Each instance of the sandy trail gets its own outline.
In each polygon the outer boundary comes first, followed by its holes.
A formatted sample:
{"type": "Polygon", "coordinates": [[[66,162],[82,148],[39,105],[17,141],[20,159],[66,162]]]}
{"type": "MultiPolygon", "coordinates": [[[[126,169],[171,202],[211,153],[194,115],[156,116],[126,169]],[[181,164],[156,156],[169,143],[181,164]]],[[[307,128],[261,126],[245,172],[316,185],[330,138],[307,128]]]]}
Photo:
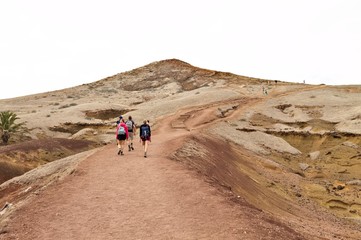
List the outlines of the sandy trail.
{"type": "MultiPolygon", "coordinates": [[[[43,191],[29,204],[22,208],[13,215],[8,227],[8,233],[0,235],[0,239],[303,239],[299,234],[260,211],[247,204],[241,199],[234,200],[234,195],[214,186],[200,175],[188,169],[180,163],[169,160],[168,156],[181,145],[188,134],[196,134],[196,131],[188,131],[183,128],[174,129],[172,126],[182,113],[162,119],[153,135],[147,158],[144,158],[140,143],[136,138],[135,151],[127,152],[122,156],[116,155],[117,149],[115,143],[104,147],[81,163],[74,174],[68,176],[62,181],[52,185],[43,191]]],[[[204,121],[199,119],[193,121],[199,125],[204,121]]],[[[200,114],[203,119],[207,117],[200,114]]]]}

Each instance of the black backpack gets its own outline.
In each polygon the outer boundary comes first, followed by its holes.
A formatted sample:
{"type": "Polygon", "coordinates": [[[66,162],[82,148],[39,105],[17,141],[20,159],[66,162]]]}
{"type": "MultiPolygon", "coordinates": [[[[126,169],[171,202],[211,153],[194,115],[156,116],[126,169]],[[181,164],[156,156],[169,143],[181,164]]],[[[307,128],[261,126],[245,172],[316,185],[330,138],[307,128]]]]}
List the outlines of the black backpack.
{"type": "Polygon", "coordinates": [[[141,129],[140,128],[141,134],[141,138],[146,138],[150,137],[150,127],[147,125],[143,125],[141,129]]]}

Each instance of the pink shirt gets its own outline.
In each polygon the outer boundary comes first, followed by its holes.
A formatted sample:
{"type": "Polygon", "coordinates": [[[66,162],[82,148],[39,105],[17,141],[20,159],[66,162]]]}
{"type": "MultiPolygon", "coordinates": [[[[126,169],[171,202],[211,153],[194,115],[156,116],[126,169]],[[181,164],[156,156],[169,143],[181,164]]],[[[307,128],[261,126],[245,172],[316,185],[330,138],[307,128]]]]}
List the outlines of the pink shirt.
{"type": "Polygon", "coordinates": [[[124,127],[126,134],[126,138],[127,140],[129,136],[128,132],[128,128],[124,122],[121,122],[121,123],[117,125],[116,132],[116,137],[117,139],[118,131],[119,127],[122,126],[124,127]]]}

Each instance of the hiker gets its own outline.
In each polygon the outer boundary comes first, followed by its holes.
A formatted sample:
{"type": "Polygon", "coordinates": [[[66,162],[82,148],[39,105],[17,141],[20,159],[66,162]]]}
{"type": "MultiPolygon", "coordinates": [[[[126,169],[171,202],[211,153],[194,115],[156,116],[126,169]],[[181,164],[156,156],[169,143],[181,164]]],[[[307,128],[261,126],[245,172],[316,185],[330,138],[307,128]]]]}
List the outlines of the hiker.
{"type": "Polygon", "coordinates": [[[125,142],[128,138],[128,130],[127,125],[126,125],[122,116],[120,116],[119,119],[120,123],[117,126],[116,131],[116,135],[118,150],[118,154],[124,155],[123,151],[124,149],[125,142]]]}
{"type": "Polygon", "coordinates": [[[128,149],[129,151],[134,150],[133,143],[134,136],[136,133],[136,126],[133,120],[132,121],[132,116],[129,116],[127,121],[124,123],[127,125],[128,131],[128,149]]]}
{"type": "Polygon", "coordinates": [[[144,148],[144,155],[145,159],[147,157],[147,153],[148,147],[149,142],[151,142],[151,129],[148,123],[150,121],[144,120],[142,125],[139,127],[139,131],[140,141],[141,141],[144,148]]]}

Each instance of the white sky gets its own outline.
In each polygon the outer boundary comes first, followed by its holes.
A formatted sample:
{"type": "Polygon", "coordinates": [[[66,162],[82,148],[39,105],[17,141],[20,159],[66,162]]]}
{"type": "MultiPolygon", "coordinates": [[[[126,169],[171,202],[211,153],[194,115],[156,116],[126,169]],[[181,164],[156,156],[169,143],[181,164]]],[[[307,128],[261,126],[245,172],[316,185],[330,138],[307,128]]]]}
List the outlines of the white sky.
{"type": "Polygon", "coordinates": [[[59,1],[41,0],[0,0],[0,99],[56,90],[91,82],[145,65],[152,62],[172,58],[177,58],[198,67],[255,77],[295,82],[335,84],[361,84],[361,0],[186,0],[63,0],[59,1]]]}

